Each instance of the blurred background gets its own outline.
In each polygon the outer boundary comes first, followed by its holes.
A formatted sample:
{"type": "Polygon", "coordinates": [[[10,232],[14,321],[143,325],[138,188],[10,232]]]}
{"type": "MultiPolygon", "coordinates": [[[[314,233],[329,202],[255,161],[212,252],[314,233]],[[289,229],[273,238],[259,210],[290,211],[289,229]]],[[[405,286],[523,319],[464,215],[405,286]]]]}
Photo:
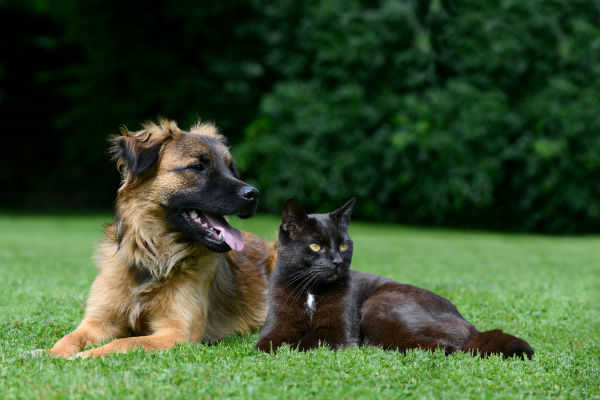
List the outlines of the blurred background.
{"type": "Polygon", "coordinates": [[[9,211],[111,210],[120,177],[107,155],[107,136],[116,133],[121,124],[137,130],[140,122],[162,116],[177,120],[185,130],[197,119],[214,121],[228,137],[243,177],[261,190],[261,211],[277,214],[286,198],[294,196],[310,211],[331,210],[355,195],[358,199],[355,215],[361,219],[414,224],[553,233],[600,232],[600,2],[593,0],[423,0],[305,1],[224,0],[218,1],[0,0],[0,115],[2,138],[0,165],[0,207],[9,211]]]}

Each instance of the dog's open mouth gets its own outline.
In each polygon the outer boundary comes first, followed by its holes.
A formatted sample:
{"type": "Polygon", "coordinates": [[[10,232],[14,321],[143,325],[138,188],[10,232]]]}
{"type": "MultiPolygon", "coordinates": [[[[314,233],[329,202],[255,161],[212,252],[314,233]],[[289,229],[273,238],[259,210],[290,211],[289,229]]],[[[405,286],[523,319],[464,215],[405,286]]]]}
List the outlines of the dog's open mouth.
{"type": "Polygon", "coordinates": [[[199,231],[209,240],[218,244],[226,243],[232,250],[239,251],[243,250],[244,246],[244,242],[242,232],[229,225],[223,216],[213,216],[199,212],[198,210],[192,209],[183,212],[183,217],[199,231]]]}

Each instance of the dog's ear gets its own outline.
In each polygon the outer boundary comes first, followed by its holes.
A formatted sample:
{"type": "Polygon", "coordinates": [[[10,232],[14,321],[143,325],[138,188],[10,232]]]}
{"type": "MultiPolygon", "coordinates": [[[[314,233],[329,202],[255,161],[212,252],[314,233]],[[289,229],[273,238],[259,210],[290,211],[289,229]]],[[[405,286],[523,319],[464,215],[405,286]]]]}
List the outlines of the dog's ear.
{"type": "Polygon", "coordinates": [[[138,176],[148,171],[158,161],[160,149],[162,145],[163,141],[144,139],[139,140],[139,137],[127,135],[116,138],[113,152],[118,163],[121,163],[133,175],[138,176]]]}
{"type": "Polygon", "coordinates": [[[147,123],[142,125],[143,129],[138,131],[131,132],[124,127],[121,128],[121,136],[115,136],[110,139],[112,146],[110,151],[123,175],[124,184],[126,185],[134,181],[140,176],[149,171],[158,162],[160,155],[160,151],[164,143],[180,132],[176,125],[173,121],[160,120],[158,125],[153,123],[147,123]]]}
{"type": "Polygon", "coordinates": [[[352,198],[342,206],[336,210],[330,213],[331,218],[336,220],[346,226],[349,224],[350,218],[357,198],[352,198]]]}
{"type": "Polygon", "coordinates": [[[284,205],[282,213],[282,222],[281,226],[283,230],[291,234],[296,234],[300,232],[308,221],[308,217],[298,202],[294,198],[289,198],[284,205]]]}

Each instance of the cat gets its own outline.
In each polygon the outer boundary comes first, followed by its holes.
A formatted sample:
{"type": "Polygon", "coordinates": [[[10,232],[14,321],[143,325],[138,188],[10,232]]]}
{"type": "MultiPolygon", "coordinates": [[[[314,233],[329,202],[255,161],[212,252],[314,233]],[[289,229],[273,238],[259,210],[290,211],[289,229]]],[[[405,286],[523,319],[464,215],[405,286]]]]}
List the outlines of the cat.
{"type": "Polygon", "coordinates": [[[354,198],[332,213],[306,215],[296,200],[290,198],[284,206],[279,234],[277,261],[269,286],[269,304],[266,322],[261,330],[256,348],[266,352],[275,350],[285,343],[300,350],[306,350],[317,347],[321,343],[336,349],[358,344],[358,313],[352,300],[350,266],[353,250],[353,243],[348,233],[348,226],[354,203],[354,198]]]}
{"type": "Polygon", "coordinates": [[[497,354],[507,357],[532,358],[534,351],[526,341],[497,329],[481,332],[465,319],[451,302],[439,295],[415,286],[399,283],[391,279],[350,269],[353,252],[353,243],[348,233],[348,227],[355,200],[351,200],[335,211],[327,214],[306,214],[296,200],[290,198],[284,205],[279,235],[277,263],[270,282],[268,315],[255,348],[265,352],[274,352],[285,343],[302,351],[317,347],[321,344],[337,349],[355,345],[375,346],[403,352],[416,348],[427,350],[443,349],[447,355],[459,351],[485,356],[497,354]]]}

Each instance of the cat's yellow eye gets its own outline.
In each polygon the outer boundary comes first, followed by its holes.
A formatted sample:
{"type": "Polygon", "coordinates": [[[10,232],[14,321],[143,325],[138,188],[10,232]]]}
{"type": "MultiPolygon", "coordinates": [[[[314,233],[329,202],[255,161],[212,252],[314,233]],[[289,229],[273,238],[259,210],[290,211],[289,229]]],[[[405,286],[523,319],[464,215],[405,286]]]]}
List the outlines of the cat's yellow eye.
{"type": "Polygon", "coordinates": [[[310,245],[310,249],[315,252],[318,252],[321,248],[321,246],[320,245],[315,243],[311,243],[310,245]]]}
{"type": "Polygon", "coordinates": [[[348,248],[348,244],[345,242],[343,243],[339,246],[339,250],[343,252],[347,250],[348,248]]]}

